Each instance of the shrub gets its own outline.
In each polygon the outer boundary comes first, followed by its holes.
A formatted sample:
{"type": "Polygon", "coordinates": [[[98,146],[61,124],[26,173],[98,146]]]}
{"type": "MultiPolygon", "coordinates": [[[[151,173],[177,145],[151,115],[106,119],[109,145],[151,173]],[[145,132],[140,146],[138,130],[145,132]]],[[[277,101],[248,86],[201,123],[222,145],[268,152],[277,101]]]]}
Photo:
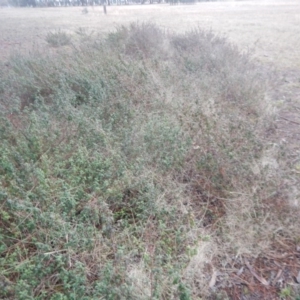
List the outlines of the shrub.
{"type": "MultiPolygon", "coordinates": [[[[0,243],[1,252],[0,265],[1,274],[11,283],[8,293],[19,299],[188,299],[205,295],[207,291],[205,284],[200,290],[196,287],[199,281],[198,271],[204,270],[204,262],[212,258],[211,250],[200,250],[199,242],[206,249],[213,249],[216,237],[225,244],[233,236],[237,238],[236,243],[246,242],[247,237],[237,237],[237,228],[231,231],[231,222],[223,221],[223,236],[215,226],[214,219],[244,211],[240,195],[248,194],[249,213],[241,216],[246,225],[256,208],[265,194],[276,189],[276,174],[263,168],[261,160],[266,150],[262,135],[273,118],[266,110],[264,81],[259,68],[224,39],[199,29],[183,34],[167,34],[152,24],[134,24],[119,29],[104,38],[90,38],[73,53],[35,54],[31,57],[16,57],[11,60],[9,70],[0,69],[2,80],[0,84],[0,182],[1,186],[0,243]],[[228,200],[227,208],[218,198],[228,200]],[[260,167],[258,172],[253,172],[253,165],[260,167]],[[229,201],[240,204],[235,208],[229,201]]],[[[69,36],[62,32],[48,34],[47,42],[55,47],[70,43],[69,36]]]]}

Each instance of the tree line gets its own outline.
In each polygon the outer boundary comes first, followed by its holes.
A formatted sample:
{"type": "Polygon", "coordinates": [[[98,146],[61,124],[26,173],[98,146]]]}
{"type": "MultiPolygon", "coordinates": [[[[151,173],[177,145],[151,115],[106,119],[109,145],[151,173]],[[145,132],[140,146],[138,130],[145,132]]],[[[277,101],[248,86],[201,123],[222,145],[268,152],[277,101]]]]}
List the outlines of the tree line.
{"type": "Polygon", "coordinates": [[[196,0],[7,0],[4,4],[12,6],[21,7],[46,7],[69,6],[82,6],[105,5],[122,5],[139,4],[143,4],[150,3],[148,4],[159,3],[169,3],[170,5],[174,5],[182,3],[183,4],[192,4],[198,1],[196,0]]]}

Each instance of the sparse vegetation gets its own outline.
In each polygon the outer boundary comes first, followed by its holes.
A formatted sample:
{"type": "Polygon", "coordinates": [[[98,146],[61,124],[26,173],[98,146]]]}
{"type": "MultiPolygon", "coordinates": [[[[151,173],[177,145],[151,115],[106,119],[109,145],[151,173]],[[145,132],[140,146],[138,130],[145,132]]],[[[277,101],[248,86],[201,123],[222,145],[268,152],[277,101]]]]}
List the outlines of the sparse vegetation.
{"type": "Polygon", "coordinates": [[[198,299],[207,299],[213,293],[227,299],[226,289],[217,285],[217,276],[222,284],[227,281],[214,268],[238,265],[245,253],[257,257],[279,236],[299,236],[298,221],[283,203],[281,214],[271,208],[284,195],[281,189],[285,166],[281,159],[284,152],[282,146],[266,142],[266,135],[273,127],[274,113],[266,99],[266,85],[263,71],[245,54],[241,54],[236,47],[211,32],[196,29],[183,34],[166,33],[154,25],[133,23],[128,27],[121,27],[103,38],[85,36],[86,41],[67,53],[44,54],[34,53],[28,57],[16,56],[0,68],[0,189],[0,273],[1,297],[9,299],[198,299]]]}

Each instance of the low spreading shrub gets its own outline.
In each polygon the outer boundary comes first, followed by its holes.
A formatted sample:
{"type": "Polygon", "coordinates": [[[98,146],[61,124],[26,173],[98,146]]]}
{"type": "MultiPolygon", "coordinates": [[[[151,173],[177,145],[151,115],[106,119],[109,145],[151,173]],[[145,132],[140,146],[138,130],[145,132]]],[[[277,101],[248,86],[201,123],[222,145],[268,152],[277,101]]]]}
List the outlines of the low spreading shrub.
{"type": "MultiPolygon", "coordinates": [[[[152,24],[132,24],[128,27],[121,27],[104,38],[88,37],[70,53],[40,54],[12,58],[8,66],[1,68],[0,99],[0,247],[1,298],[14,299],[193,299],[207,294],[207,285],[197,286],[205,274],[199,275],[206,261],[210,263],[221,242],[229,249],[236,248],[250,237],[237,238],[238,226],[232,229],[225,216],[233,218],[229,211],[237,213],[248,226],[253,215],[264,195],[276,189],[277,177],[275,170],[262,166],[261,160],[268,146],[263,143],[263,133],[273,120],[267,109],[264,80],[260,70],[246,54],[242,54],[224,39],[200,29],[181,34],[166,33],[152,24]],[[238,212],[245,201],[249,215],[242,210],[238,212]],[[228,241],[234,236],[237,244],[229,246],[228,241]],[[220,199],[227,200],[226,205],[220,199]]],[[[62,32],[48,34],[47,40],[53,47],[70,43],[69,37],[62,32]]]]}

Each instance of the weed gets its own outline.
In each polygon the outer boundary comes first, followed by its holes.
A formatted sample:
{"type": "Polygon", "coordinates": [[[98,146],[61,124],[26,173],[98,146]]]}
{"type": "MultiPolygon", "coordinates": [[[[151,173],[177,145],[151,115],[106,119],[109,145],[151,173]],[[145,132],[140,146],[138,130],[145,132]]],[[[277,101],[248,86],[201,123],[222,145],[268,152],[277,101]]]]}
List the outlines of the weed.
{"type": "Polygon", "coordinates": [[[287,299],[285,298],[290,298],[292,293],[292,291],[290,287],[286,287],[286,288],[281,289],[280,294],[280,298],[287,299]]]}

